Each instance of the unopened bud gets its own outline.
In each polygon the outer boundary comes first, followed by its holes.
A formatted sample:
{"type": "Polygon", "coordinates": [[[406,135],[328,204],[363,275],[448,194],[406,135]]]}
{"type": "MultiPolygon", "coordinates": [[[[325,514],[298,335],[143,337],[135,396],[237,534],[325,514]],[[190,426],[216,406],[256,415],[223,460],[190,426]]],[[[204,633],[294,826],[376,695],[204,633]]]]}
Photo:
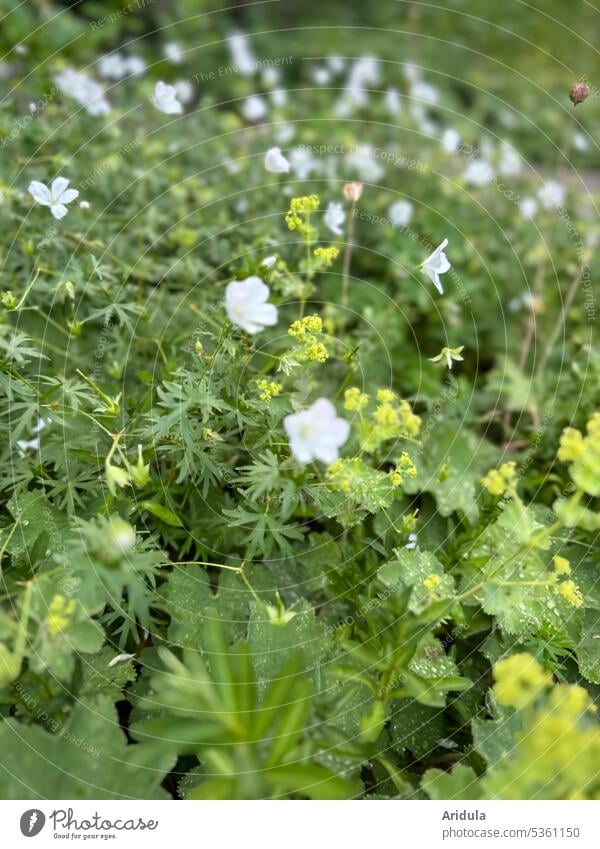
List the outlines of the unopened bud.
{"type": "Polygon", "coordinates": [[[360,198],[362,194],[363,188],[363,183],[356,181],[347,183],[343,185],[343,193],[347,200],[356,203],[360,198]]]}
{"type": "Polygon", "coordinates": [[[590,87],[585,83],[575,83],[570,90],[570,100],[575,106],[582,102],[586,100],[590,93],[590,87]]]}

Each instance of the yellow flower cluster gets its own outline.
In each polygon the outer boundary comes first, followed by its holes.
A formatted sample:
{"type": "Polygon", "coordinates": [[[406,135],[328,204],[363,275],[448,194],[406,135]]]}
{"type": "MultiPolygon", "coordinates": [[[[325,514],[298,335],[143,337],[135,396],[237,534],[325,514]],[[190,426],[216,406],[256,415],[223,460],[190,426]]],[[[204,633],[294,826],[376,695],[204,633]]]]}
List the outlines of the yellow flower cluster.
{"type": "MultiPolygon", "coordinates": [[[[421,422],[420,417],[414,414],[408,402],[404,399],[399,400],[397,396],[391,389],[379,389],[376,394],[377,404],[369,419],[362,420],[360,428],[361,440],[361,446],[365,451],[372,452],[384,441],[401,437],[413,438],[417,436],[420,430],[421,422]]],[[[370,398],[354,389],[347,392],[345,397],[346,409],[361,411],[367,404],[370,398]]]]}
{"type": "Polygon", "coordinates": [[[565,429],[561,435],[558,456],[559,460],[571,463],[569,471],[571,477],[577,488],[594,497],[600,496],[600,413],[594,413],[585,426],[588,433],[584,437],[579,430],[569,427],[565,429]]]}
{"type": "Polygon", "coordinates": [[[323,326],[321,317],[315,314],[313,314],[298,320],[294,321],[288,330],[289,335],[300,340],[304,339],[308,333],[314,333],[321,332],[323,326]]]}
{"type": "Polygon", "coordinates": [[[425,589],[429,592],[431,592],[437,588],[441,582],[442,578],[438,575],[432,574],[426,577],[423,581],[423,585],[425,589]]]}
{"type": "Polygon", "coordinates": [[[552,684],[552,676],[545,671],[534,657],[527,653],[518,653],[496,663],[493,671],[496,697],[500,705],[522,709],[526,707],[539,697],[546,688],[552,684]]]}
{"type": "Polygon", "coordinates": [[[343,459],[338,459],[327,468],[326,477],[329,483],[337,490],[347,493],[351,491],[351,481],[349,476],[346,472],[347,464],[343,459]]]}
{"type": "Polygon", "coordinates": [[[397,461],[395,470],[390,474],[391,482],[396,486],[400,486],[406,477],[415,477],[417,473],[417,470],[409,455],[405,452],[403,452],[397,461]]]}
{"type": "Polygon", "coordinates": [[[268,402],[274,397],[280,394],[282,387],[279,383],[265,379],[259,379],[257,382],[257,387],[259,391],[260,400],[268,402]]]}
{"type": "Polygon", "coordinates": [[[360,412],[369,404],[369,396],[361,392],[356,386],[345,391],[344,398],[344,409],[353,412],[360,412]]]}
{"type": "Polygon", "coordinates": [[[339,249],[335,247],[319,247],[314,250],[314,255],[323,262],[325,267],[329,267],[337,257],[339,254],[339,249]]]}
{"type": "Polygon", "coordinates": [[[486,490],[493,496],[502,496],[506,491],[508,487],[513,485],[516,474],[516,466],[515,462],[511,461],[504,464],[497,470],[491,470],[481,479],[481,483],[486,490]]]}
{"type": "Polygon", "coordinates": [[[288,331],[289,335],[299,340],[301,344],[298,354],[298,358],[304,362],[325,362],[329,355],[326,347],[314,334],[322,331],[323,324],[321,318],[317,315],[310,315],[293,322],[288,331]]]}
{"type": "Polygon", "coordinates": [[[50,602],[48,614],[46,621],[47,628],[50,635],[55,636],[65,629],[69,624],[76,607],[76,601],[72,599],[67,600],[63,595],[55,594],[50,602]]]}
{"type": "Polygon", "coordinates": [[[561,596],[570,604],[575,607],[580,607],[583,603],[583,598],[580,591],[574,581],[570,580],[567,580],[560,583],[558,589],[561,596]]]}
{"type": "Polygon", "coordinates": [[[570,562],[565,558],[559,555],[553,557],[554,568],[557,575],[565,575],[567,576],[571,574],[571,569],[570,562]]]}
{"type": "Polygon", "coordinates": [[[320,202],[318,196],[313,194],[313,195],[299,197],[291,199],[290,208],[285,217],[286,223],[290,230],[299,230],[302,232],[307,228],[307,221],[310,213],[316,211],[319,207],[320,202]]]}

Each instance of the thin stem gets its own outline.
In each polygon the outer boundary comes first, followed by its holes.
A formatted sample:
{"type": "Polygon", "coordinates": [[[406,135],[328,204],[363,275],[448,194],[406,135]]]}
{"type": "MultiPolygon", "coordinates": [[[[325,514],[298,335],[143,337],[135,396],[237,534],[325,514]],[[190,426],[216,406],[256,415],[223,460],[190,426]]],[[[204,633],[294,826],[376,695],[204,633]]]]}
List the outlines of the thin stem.
{"type": "Polygon", "coordinates": [[[184,565],[193,565],[210,566],[239,573],[241,574],[243,567],[235,567],[208,561],[186,560],[188,561],[167,561],[159,565],[164,566],[171,565],[175,566],[184,565]]]}
{"type": "Polygon", "coordinates": [[[586,264],[582,264],[578,273],[571,283],[558,318],[546,345],[543,355],[538,365],[537,372],[538,377],[542,375],[557,339],[566,322],[566,318],[574,299],[587,266],[586,264]]]}
{"type": "Polygon", "coordinates": [[[356,201],[352,201],[348,223],[343,262],[342,293],[342,306],[346,308],[348,304],[349,284],[349,277],[353,244],[354,232],[354,216],[356,205],[356,201]]]}

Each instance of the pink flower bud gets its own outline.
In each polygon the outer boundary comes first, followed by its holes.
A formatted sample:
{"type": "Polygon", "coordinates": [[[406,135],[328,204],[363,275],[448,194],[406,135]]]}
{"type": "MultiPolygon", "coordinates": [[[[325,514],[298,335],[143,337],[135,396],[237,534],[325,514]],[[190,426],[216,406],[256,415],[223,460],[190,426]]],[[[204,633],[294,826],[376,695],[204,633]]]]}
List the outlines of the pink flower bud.
{"type": "Polygon", "coordinates": [[[587,99],[590,93],[590,87],[585,83],[574,83],[570,90],[570,100],[575,106],[587,99]]]}
{"type": "Polygon", "coordinates": [[[359,200],[362,194],[363,188],[363,183],[356,181],[351,182],[347,183],[343,186],[343,191],[344,195],[348,201],[355,203],[359,200]]]}

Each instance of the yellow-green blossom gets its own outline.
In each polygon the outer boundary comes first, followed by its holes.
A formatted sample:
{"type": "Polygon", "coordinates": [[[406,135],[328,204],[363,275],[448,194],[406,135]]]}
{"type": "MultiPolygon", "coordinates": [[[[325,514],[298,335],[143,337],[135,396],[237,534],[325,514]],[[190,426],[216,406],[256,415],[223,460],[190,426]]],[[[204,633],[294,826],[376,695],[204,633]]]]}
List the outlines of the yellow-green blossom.
{"type": "Polygon", "coordinates": [[[315,314],[313,314],[298,320],[294,321],[288,330],[288,334],[293,337],[302,340],[309,333],[314,333],[321,332],[323,326],[321,317],[315,314]]]}
{"type": "Polygon", "coordinates": [[[559,555],[553,557],[555,573],[559,575],[565,575],[567,576],[571,574],[571,567],[569,561],[565,558],[559,555]]]}
{"type": "Polygon", "coordinates": [[[495,683],[495,692],[499,704],[522,709],[528,706],[542,693],[544,689],[552,684],[552,678],[550,674],[545,672],[537,660],[528,653],[517,653],[496,663],[493,672],[495,683]]]}
{"type": "Polygon", "coordinates": [[[298,230],[306,235],[310,229],[309,220],[310,214],[319,208],[319,197],[313,194],[313,195],[294,198],[291,201],[289,210],[285,217],[287,225],[290,230],[298,230]]]}
{"type": "Polygon", "coordinates": [[[344,409],[354,412],[361,412],[368,404],[369,400],[369,396],[361,392],[357,387],[352,387],[354,388],[347,389],[344,394],[344,409]]]}
{"type": "Polygon", "coordinates": [[[575,582],[571,580],[567,580],[560,583],[558,589],[561,596],[570,604],[575,607],[580,607],[583,603],[583,598],[575,582]]]}
{"type": "Polygon", "coordinates": [[[405,452],[403,452],[397,461],[395,470],[391,472],[391,482],[396,486],[400,486],[406,477],[415,477],[417,473],[417,470],[409,455],[405,452]]]}
{"type": "Polygon", "coordinates": [[[431,592],[437,588],[441,582],[442,578],[438,575],[432,574],[426,577],[423,581],[423,585],[425,589],[429,592],[431,592]]]}
{"type": "Polygon", "coordinates": [[[46,624],[49,634],[53,636],[57,635],[69,625],[76,606],[76,602],[73,598],[68,600],[63,596],[59,594],[55,594],[50,603],[46,624]]]}
{"type": "Polygon", "coordinates": [[[257,387],[259,391],[260,400],[268,402],[274,397],[280,394],[282,387],[279,383],[265,379],[259,379],[257,382],[257,387]]]}
{"type": "Polygon", "coordinates": [[[339,254],[339,249],[335,247],[319,247],[314,250],[314,255],[324,263],[325,267],[329,267],[337,257],[339,254]]]}
{"type": "Polygon", "coordinates": [[[497,470],[490,470],[481,480],[482,486],[493,496],[499,497],[505,493],[508,487],[513,484],[516,474],[516,465],[513,460],[504,464],[497,470]]]}

